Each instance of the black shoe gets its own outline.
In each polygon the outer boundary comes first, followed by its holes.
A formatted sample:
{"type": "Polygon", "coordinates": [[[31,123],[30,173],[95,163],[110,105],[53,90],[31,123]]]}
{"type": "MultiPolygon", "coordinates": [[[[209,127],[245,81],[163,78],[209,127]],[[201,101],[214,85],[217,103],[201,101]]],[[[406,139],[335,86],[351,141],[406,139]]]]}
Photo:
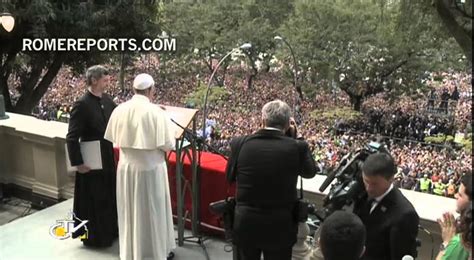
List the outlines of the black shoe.
{"type": "Polygon", "coordinates": [[[82,240],[84,246],[91,248],[98,248],[96,249],[103,248],[107,248],[112,246],[113,245],[113,241],[108,242],[96,243],[91,243],[90,241],[86,240],[82,240]]]}
{"type": "Polygon", "coordinates": [[[167,257],[167,260],[170,260],[174,258],[175,254],[172,252],[170,252],[167,257]]]}

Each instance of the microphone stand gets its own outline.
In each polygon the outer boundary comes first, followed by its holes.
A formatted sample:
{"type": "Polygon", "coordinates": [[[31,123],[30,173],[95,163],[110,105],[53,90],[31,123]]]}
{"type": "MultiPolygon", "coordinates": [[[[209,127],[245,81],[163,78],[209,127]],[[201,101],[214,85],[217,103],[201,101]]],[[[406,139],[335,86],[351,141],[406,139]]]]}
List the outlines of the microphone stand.
{"type": "MultiPolygon", "coordinates": [[[[203,146],[207,146],[209,150],[219,155],[226,160],[228,160],[226,156],[210,145],[205,143],[205,140],[201,137],[199,137],[189,129],[183,126],[171,118],[170,119],[173,123],[185,131],[185,138],[187,138],[191,139],[195,141],[198,147],[198,156],[197,160],[198,172],[202,171],[201,170],[201,157],[202,151],[203,146]]],[[[187,239],[193,238],[197,238],[197,241],[189,240],[186,241],[197,243],[203,249],[206,259],[210,259],[209,255],[205,246],[204,243],[207,239],[202,235],[198,231],[197,235],[194,235],[190,237],[187,237],[187,239]]],[[[200,174],[199,172],[198,177],[200,174]]]]}
{"type": "Polygon", "coordinates": [[[200,148],[201,152],[204,145],[211,152],[219,155],[227,161],[228,160],[227,156],[226,156],[211,145],[207,143],[206,143],[204,138],[198,136],[189,129],[183,126],[171,118],[170,118],[172,122],[185,131],[185,132],[190,138],[191,139],[195,140],[201,149],[200,148]]]}

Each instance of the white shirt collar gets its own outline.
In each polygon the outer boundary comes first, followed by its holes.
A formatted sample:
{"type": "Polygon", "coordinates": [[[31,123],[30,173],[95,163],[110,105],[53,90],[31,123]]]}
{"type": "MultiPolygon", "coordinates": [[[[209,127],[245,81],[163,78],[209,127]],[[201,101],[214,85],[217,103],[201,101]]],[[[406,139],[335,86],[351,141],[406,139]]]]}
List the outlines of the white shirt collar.
{"type": "Polygon", "coordinates": [[[394,187],[393,183],[392,183],[385,193],[380,196],[375,198],[376,202],[378,203],[391,191],[394,187]]]}
{"type": "MultiPolygon", "coordinates": [[[[372,203],[369,213],[371,214],[374,210],[379,204],[384,197],[392,190],[394,186],[393,183],[392,183],[385,193],[380,196],[376,197],[372,203]]],[[[382,211],[386,211],[383,209],[382,207],[382,211]]]]}
{"type": "Polygon", "coordinates": [[[282,130],[277,128],[271,127],[266,127],[263,129],[268,130],[272,130],[276,131],[283,132],[282,130]]]}
{"type": "Polygon", "coordinates": [[[104,93],[99,93],[99,95],[98,95],[94,93],[93,92],[90,86],[88,89],[88,91],[89,93],[94,96],[100,98],[102,98],[103,94],[104,93]]]}

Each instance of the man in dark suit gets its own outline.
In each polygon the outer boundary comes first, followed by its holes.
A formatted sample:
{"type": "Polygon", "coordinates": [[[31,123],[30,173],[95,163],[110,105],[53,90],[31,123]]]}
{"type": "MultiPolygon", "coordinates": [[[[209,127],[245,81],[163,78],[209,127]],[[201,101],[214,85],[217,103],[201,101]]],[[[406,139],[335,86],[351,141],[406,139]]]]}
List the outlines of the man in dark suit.
{"type": "MultiPolygon", "coordinates": [[[[88,230],[87,237],[82,239],[84,246],[101,247],[110,247],[118,234],[116,195],[116,173],[112,143],[104,139],[104,135],[110,116],[116,105],[108,95],[104,93],[109,83],[109,77],[107,69],[99,65],[89,67],[86,73],[88,89],[80,99],[76,101],[72,109],[66,141],[70,160],[72,166],[77,166],[77,171],[75,179],[75,186],[73,212],[78,219],[90,221],[86,224],[88,230]],[[84,162],[79,143],[85,141],[99,141],[101,150],[102,170],[92,170],[84,162]]],[[[85,235],[85,227],[73,233],[73,239],[85,235]]],[[[80,224],[76,219],[76,224],[80,224]]]]}
{"type": "Polygon", "coordinates": [[[364,163],[362,167],[363,181],[367,192],[367,196],[357,203],[354,208],[354,212],[360,217],[366,228],[367,233],[366,250],[363,260],[399,260],[406,255],[416,256],[416,239],[418,232],[419,218],[413,206],[393,184],[393,177],[396,172],[396,166],[392,157],[387,153],[377,153],[369,156],[364,163]]]}
{"type": "Polygon", "coordinates": [[[251,135],[234,139],[231,144],[231,155],[227,167],[227,177],[229,182],[237,181],[236,205],[233,229],[233,242],[237,249],[239,259],[246,260],[259,260],[262,253],[265,259],[277,260],[281,259],[290,260],[292,253],[292,247],[296,242],[298,226],[297,213],[297,191],[296,187],[298,175],[309,179],[315,176],[317,169],[307,143],[296,139],[296,129],[294,120],[290,121],[290,107],[282,101],[276,100],[266,104],[262,110],[262,118],[264,128],[251,135]]]}

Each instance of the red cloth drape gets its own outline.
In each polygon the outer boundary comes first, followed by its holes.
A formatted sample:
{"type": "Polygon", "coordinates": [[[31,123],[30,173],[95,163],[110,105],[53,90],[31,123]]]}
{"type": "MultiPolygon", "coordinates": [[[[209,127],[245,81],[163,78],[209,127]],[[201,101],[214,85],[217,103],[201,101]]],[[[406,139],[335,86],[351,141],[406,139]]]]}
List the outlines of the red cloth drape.
{"type": "MultiPolygon", "coordinates": [[[[216,201],[224,199],[235,194],[235,185],[229,186],[226,180],[225,171],[227,161],[220,156],[212,153],[202,152],[201,157],[201,167],[200,176],[201,180],[200,195],[200,221],[205,224],[201,228],[201,230],[207,233],[220,233],[207,226],[209,226],[224,228],[220,218],[209,211],[209,204],[216,201]]],[[[168,169],[170,190],[172,202],[173,213],[176,214],[176,193],[176,154],[173,152],[169,154],[169,160],[168,169]]],[[[188,156],[184,156],[184,176],[186,180],[192,181],[190,160],[188,156]]],[[[185,194],[185,211],[188,211],[190,215],[192,211],[191,198],[191,186],[187,186],[185,194]]],[[[187,222],[188,229],[191,225],[187,222]]]]}

